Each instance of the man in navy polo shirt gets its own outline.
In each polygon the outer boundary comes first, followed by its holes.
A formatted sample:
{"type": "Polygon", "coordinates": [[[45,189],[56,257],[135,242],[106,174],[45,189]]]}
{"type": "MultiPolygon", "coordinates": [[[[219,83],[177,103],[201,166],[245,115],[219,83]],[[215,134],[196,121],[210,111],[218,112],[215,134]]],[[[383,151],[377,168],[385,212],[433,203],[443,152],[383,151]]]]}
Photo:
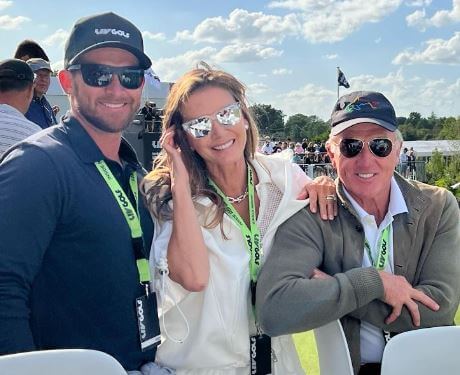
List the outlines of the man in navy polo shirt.
{"type": "Polygon", "coordinates": [[[156,349],[160,339],[155,297],[148,289],[150,278],[146,257],[153,233],[151,218],[138,193],[138,183],[144,173],[131,146],[121,137],[121,133],[131,122],[140,105],[145,70],[151,66],[151,60],[144,54],[142,35],[132,23],[112,13],[106,13],[80,19],[73,27],[65,48],[64,70],[59,73],[60,83],[70,99],[70,114],[57,126],[42,131],[19,144],[0,158],[0,354],[59,348],[85,348],[103,351],[115,357],[126,370],[151,374],[164,373],[153,368],[156,349]]]}

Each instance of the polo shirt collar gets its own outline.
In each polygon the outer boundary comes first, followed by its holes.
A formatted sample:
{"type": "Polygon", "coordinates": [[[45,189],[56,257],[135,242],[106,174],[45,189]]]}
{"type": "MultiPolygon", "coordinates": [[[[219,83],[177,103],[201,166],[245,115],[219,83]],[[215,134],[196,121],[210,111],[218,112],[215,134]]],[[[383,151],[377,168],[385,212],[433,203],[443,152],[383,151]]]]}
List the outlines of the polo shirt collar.
{"type": "MultiPolygon", "coordinates": [[[[98,161],[106,159],[105,157],[95,142],[79,122],[78,120],[71,116],[64,117],[62,121],[64,129],[68,136],[74,150],[79,157],[84,163],[93,164],[98,161]]],[[[119,151],[119,155],[121,159],[136,168],[141,168],[134,150],[124,138],[122,138],[119,151]]]]}

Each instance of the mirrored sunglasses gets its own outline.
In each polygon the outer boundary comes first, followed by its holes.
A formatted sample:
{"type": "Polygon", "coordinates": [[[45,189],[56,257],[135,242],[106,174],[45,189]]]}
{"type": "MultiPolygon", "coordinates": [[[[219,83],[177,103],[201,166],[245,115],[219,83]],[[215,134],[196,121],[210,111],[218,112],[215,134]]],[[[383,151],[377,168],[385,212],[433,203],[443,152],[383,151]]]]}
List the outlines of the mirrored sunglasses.
{"type": "Polygon", "coordinates": [[[392,141],[388,139],[384,138],[376,138],[366,142],[359,139],[345,138],[340,141],[339,146],[340,151],[343,156],[350,158],[357,156],[362,150],[364,146],[364,143],[367,143],[368,147],[372,154],[378,157],[387,157],[391,153],[392,149],[392,141]]]}
{"type": "Polygon", "coordinates": [[[225,107],[214,114],[210,116],[202,116],[198,118],[188,121],[182,124],[182,128],[196,138],[202,138],[208,135],[212,128],[212,120],[214,119],[220,124],[227,127],[236,126],[234,125],[238,124],[242,117],[242,112],[240,107],[240,103],[237,102],[225,107]]]}
{"type": "Polygon", "coordinates": [[[80,70],[84,83],[92,87],[107,87],[112,81],[113,75],[116,74],[121,85],[127,89],[138,89],[144,81],[144,70],[136,67],[115,67],[97,64],[77,64],[69,66],[68,70],[73,71],[80,70]]]}

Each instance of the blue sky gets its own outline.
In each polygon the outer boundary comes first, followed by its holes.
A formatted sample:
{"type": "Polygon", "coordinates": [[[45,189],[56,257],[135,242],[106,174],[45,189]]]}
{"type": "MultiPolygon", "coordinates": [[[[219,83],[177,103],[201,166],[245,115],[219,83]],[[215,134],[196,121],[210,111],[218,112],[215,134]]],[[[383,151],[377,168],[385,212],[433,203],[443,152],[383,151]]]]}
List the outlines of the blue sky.
{"type": "Polygon", "coordinates": [[[460,0],[293,0],[257,1],[176,0],[160,1],[50,1],[0,0],[0,59],[13,56],[16,45],[25,38],[32,38],[44,46],[55,68],[62,67],[63,47],[69,29],[78,18],[99,12],[112,11],[131,20],[144,34],[146,52],[154,62],[153,68],[163,81],[173,81],[201,60],[228,71],[235,75],[247,85],[249,102],[270,104],[290,115],[296,113],[315,114],[326,120],[336,99],[336,66],[340,66],[351,85],[350,89],[341,88],[341,94],[356,90],[374,90],[383,92],[393,103],[399,116],[406,116],[412,111],[417,111],[428,117],[433,110],[437,116],[460,116],[460,0]]]}

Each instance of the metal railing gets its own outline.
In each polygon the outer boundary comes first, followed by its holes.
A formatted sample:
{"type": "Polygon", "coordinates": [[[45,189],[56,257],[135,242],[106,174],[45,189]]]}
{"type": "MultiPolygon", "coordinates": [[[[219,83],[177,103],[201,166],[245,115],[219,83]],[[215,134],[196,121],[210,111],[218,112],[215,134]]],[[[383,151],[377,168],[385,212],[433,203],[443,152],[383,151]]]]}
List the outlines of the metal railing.
{"type": "MultiPolygon", "coordinates": [[[[404,165],[401,163],[396,167],[396,171],[400,174],[409,179],[417,180],[423,182],[427,182],[426,173],[426,165],[425,161],[416,161],[411,165],[404,165]]],[[[313,179],[319,176],[328,176],[334,179],[337,177],[337,174],[331,163],[306,164],[302,163],[297,163],[305,172],[309,177],[313,179]]]]}

